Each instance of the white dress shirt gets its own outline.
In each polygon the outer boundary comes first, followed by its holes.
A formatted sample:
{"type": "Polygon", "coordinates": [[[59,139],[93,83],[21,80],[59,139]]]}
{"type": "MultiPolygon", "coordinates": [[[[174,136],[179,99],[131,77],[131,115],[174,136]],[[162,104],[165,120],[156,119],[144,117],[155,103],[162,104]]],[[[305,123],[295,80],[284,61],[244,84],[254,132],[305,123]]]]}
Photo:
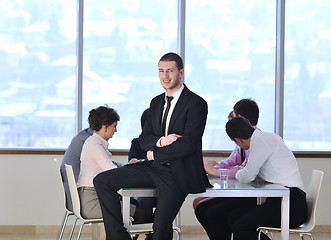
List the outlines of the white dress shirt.
{"type": "MultiPolygon", "coordinates": [[[[172,114],[176,104],[184,88],[184,85],[182,84],[181,88],[172,96],[173,98],[171,102],[170,108],[167,116],[165,132],[165,136],[169,135],[168,134],[168,130],[169,124],[171,117],[172,114]]],[[[167,105],[166,96],[167,96],[165,93],[165,102],[163,110],[163,115],[161,116],[165,116],[164,115],[167,105]]],[[[162,119],[161,121],[160,125],[162,123],[162,119]]],[[[161,118],[163,119],[163,117],[161,118]]]]}
{"type": "Polygon", "coordinates": [[[235,174],[238,181],[246,183],[253,181],[258,176],[268,182],[280,184],[289,187],[297,187],[304,190],[304,187],[296,159],[293,154],[283,141],[281,137],[273,133],[263,132],[257,129],[252,134],[250,142],[250,152],[246,166],[235,174]]]}
{"type": "MultiPolygon", "coordinates": [[[[165,132],[165,136],[169,135],[168,134],[168,129],[172,113],[173,113],[175,106],[184,88],[184,85],[182,84],[181,88],[172,96],[173,98],[171,102],[171,105],[167,116],[165,132]]],[[[163,113],[160,125],[162,124],[163,118],[167,106],[167,102],[166,98],[167,96],[165,93],[165,103],[163,109],[163,113]]],[[[160,141],[161,141],[161,137],[156,144],[157,147],[162,147],[160,141]]],[[[154,157],[153,158],[154,160],[154,157]]]]}

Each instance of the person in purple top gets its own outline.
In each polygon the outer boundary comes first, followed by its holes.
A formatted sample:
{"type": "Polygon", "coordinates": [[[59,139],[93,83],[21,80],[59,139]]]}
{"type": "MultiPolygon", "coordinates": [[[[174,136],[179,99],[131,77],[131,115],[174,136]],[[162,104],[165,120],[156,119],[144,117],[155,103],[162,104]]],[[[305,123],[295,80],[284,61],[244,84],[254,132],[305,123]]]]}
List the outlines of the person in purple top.
{"type": "MultiPolygon", "coordinates": [[[[227,207],[234,207],[239,206],[244,204],[248,206],[252,205],[256,205],[257,201],[256,198],[214,198],[198,197],[193,202],[193,207],[197,218],[200,223],[204,228],[207,234],[210,239],[214,239],[217,234],[212,224],[211,224],[215,219],[208,217],[208,211],[217,205],[222,205],[227,206],[228,202],[230,205],[227,207]]],[[[229,169],[229,178],[235,178],[237,171],[241,169],[245,164],[249,155],[249,149],[246,150],[239,147],[235,151],[235,153],[230,155],[230,157],[223,161],[219,162],[208,160],[204,160],[204,167],[206,172],[210,175],[219,176],[219,169],[224,168],[229,169]]],[[[240,116],[244,117],[249,120],[250,123],[255,129],[258,122],[259,116],[259,108],[257,104],[254,100],[250,99],[242,99],[236,103],[233,108],[233,117],[240,116]]]]}
{"type": "MultiPolygon", "coordinates": [[[[210,175],[219,176],[219,169],[224,168],[229,169],[229,178],[234,178],[237,171],[241,168],[244,161],[248,158],[249,154],[249,149],[245,150],[241,148],[237,148],[235,154],[231,156],[227,159],[218,163],[214,161],[206,160],[204,162],[206,172],[210,175]]],[[[235,104],[233,108],[234,117],[236,116],[240,116],[244,117],[249,120],[250,124],[255,128],[257,128],[257,126],[259,115],[259,110],[258,106],[254,100],[250,99],[242,99],[235,104]]]]}

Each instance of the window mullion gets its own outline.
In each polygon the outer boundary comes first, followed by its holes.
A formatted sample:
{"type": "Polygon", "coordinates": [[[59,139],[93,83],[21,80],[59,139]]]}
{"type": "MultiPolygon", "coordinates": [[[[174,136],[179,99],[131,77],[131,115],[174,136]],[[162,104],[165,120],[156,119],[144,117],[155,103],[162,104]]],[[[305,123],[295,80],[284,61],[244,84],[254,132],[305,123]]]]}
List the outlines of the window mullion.
{"type": "Polygon", "coordinates": [[[77,35],[78,33],[77,40],[77,86],[76,90],[77,90],[76,106],[77,110],[76,119],[77,126],[76,127],[77,133],[82,130],[82,105],[83,77],[83,30],[84,8],[84,1],[82,0],[77,0],[78,2],[78,24],[77,35]]]}
{"type": "Polygon", "coordinates": [[[283,137],[283,132],[284,110],[284,53],[285,31],[285,0],[277,0],[276,15],[276,61],[275,68],[276,66],[275,77],[275,130],[274,128],[275,133],[282,137],[283,137]]]}
{"type": "MultiPolygon", "coordinates": [[[[177,40],[178,38],[177,45],[178,53],[181,57],[183,60],[185,65],[185,27],[186,9],[186,1],[184,0],[178,0],[178,25],[177,40]]],[[[184,82],[184,79],[183,80],[184,82]]]]}

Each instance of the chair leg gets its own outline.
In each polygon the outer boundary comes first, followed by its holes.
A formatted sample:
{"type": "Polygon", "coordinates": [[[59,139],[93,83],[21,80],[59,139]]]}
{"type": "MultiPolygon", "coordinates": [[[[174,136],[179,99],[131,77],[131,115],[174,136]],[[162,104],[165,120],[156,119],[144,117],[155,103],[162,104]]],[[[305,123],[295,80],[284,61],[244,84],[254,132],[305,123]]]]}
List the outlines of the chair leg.
{"type": "Polygon", "coordinates": [[[179,210],[177,215],[175,219],[175,225],[180,228],[181,228],[181,215],[180,210],[179,210]]]}
{"type": "Polygon", "coordinates": [[[80,239],[80,237],[83,227],[85,224],[86,223],[82,223],[78,234],[77,239],[78,240],[80,239]]]}
{"type": "Polygon", "coordinates": [[[176,240],[180,240],[181,238],[181,229],[180,228],[176,226],[177,227],[173,226],[173,232],[175,232],[175,238],[176,240]]]}
{"type": "Polygon", "coordinates": [[[68,218],[68,217],[73,214],[71,214],[66,211],[64,218],[62,222],[62,225],[60,230],[58,236],[57,240],[61,240],[65,229],[68,218]]]}
{"type": "Polygon", "coordinates": [[[302,240],[306,239],[303,237],[306,235],[310,237],[310,240],[314,240],[314,239],[312,235],[313,234],[307,233],[300,233],[300,236],[301,240],[302,240]]]}
{"type": "Polygon", "coordinates": [[[259,232],[257,236],[257,240],[261,240],[261,230],[259,230],[259,232]]]}
{"type": "Polygon", "coordinates": [[[78,219],[77,216],[72,226],[72,228],[68,239],[71,240],[75,227],[78,219]]]}
{"type": "Polygon", "coordinates": [[[176,234],[176,240],[180,240],[181,238],[181,232],[179,230],[175,229],[174,230],[176,234]]]}
{"type": "Polygon", "coordinates": [[[266,235],[268,238],[269,236],[267,235],[270,235],[271,239],[274,240],[273,233],[271,231],[265,230],[261,230],[260,228],[258,235],[258,240],[262,239],[261,238],[261,235],[262,233],[266,235]]]}

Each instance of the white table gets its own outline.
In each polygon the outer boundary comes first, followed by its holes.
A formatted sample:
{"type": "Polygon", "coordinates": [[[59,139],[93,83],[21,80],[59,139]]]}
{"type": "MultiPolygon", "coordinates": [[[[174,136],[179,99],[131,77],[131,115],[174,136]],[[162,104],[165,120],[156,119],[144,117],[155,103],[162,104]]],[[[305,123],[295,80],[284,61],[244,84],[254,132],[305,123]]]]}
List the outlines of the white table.
{"type": "MultiPolygon", "coordinates": [[[[264,184],[260,185],[255,182],[250,183],[246,184],[241,183],[234,179],[229,179],[228,186],[220,186],[218,178],[213,178],[209,181],[215,186],[212,188],[207,188],[206,192],[197,194],[189,194],[189,197],[282,197],[282,202],[281,217],[282,215],[281,226],[282,231],[281,234],[283,240],[289,240],[289,189],[283,186],[275,184],[264,184]]],[[[157,196],[157,192],[156,189],[128,188],[119,190],[119,194],[121,194],[123,198],[123,219],[125,227],[128,228],[130,221],[130,209],[130,197],[146,197],[157,196]]]]}

